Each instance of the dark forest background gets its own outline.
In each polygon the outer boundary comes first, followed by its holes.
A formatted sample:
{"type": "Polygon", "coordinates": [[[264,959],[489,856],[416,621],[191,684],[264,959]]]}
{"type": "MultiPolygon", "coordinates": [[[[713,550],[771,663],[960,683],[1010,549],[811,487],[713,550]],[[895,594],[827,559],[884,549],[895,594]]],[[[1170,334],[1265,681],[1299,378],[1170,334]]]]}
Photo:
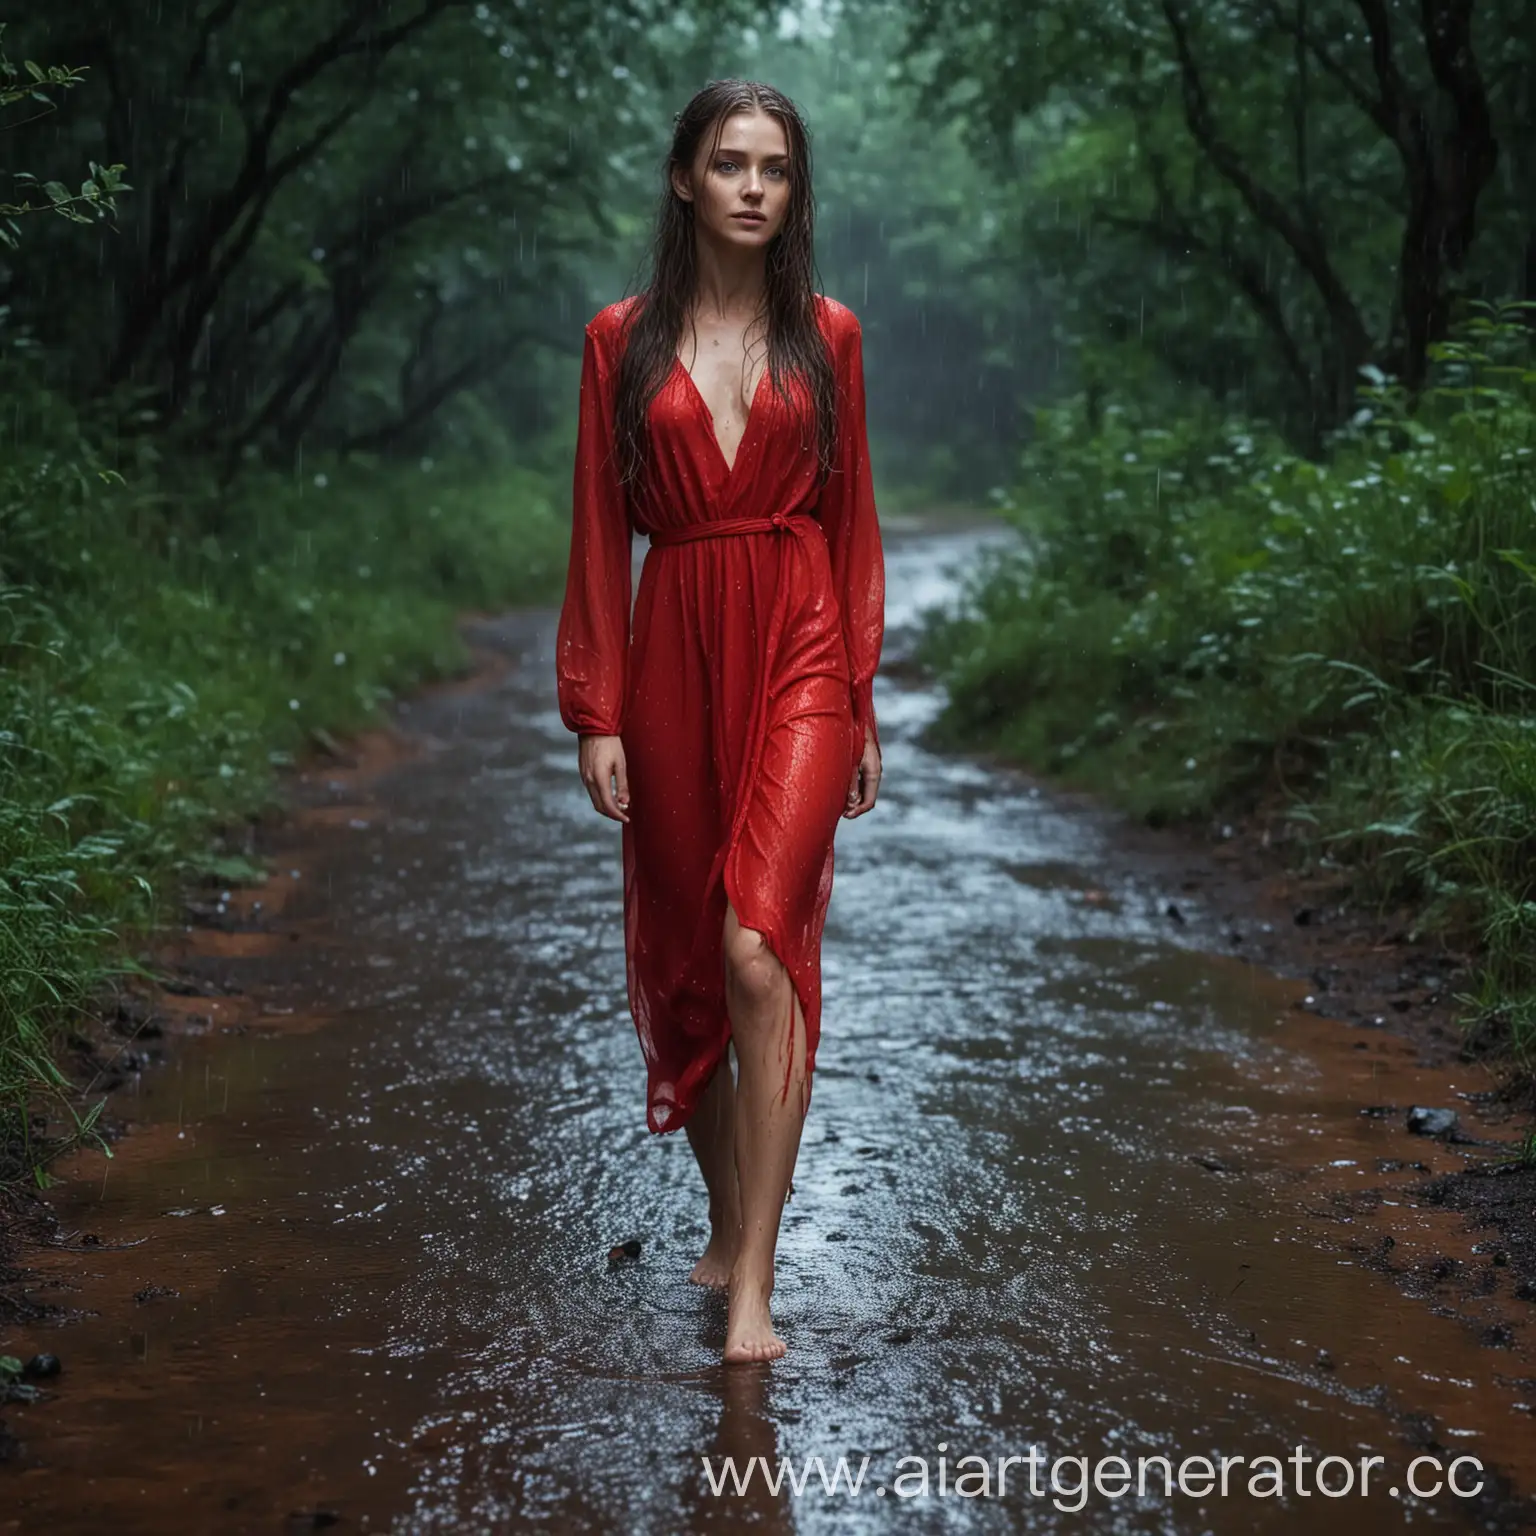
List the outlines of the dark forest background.
{"type": "Polygon", "coordinates": [[[285,762],[367,719],[384,697],[461,662],[453,614],[552,595],[561,579],[581,323],[637,282],[672,115],[705,79],[733,73],[772,80],[804,106],[814,137],[822,285],[862,317],[881,508],[890,517],[985,505],[1018,528],[1017,545],[978,568],[954,610],[931,616],[924,655],[949,689],[942,737],[996,748],[1160,819],[1268,815],[1296,854],[1461,944],[1477,967],[1464,1005],[1470,1037],[1529,1065],[1536,1040],[1536,760],[1531,702],[1536,678],[1536,109],[1536,0],[844,0],[767,9],[733,0],[57,0],[0,31],[0,942],[0,1078],[30,1167],[28,1100],[69,1089],[57,1033],[124,960],[120,933],[163,919],[188,881],[258,878],[247,834],[285,762]]]}

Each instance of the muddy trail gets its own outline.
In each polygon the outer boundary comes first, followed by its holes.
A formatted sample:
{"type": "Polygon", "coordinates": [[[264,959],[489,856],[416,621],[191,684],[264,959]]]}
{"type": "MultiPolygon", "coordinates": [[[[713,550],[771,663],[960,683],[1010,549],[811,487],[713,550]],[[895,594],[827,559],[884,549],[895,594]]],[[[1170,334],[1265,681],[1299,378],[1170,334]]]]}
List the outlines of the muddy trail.
{"type": "MultiPolygon", "coordinates": [[[[12,1350],[56,1349],[66,1366],[43,1401],[10,1414],[20,1440],[0,1527],[53,1532],[934,1530],[1192,1532],[1524,1529],[1536,1489],[1536,1332],[1408,1294],[1388,1271],[1471,1249],[1458,1217],[1401,1203],[1383,1177],[1410,1164],[1455,1169],[1465,1157],[1369,1107],[1447,1102],[1486,1083],[1474,1068],[1428,1068],[1401,1038],[1318,1019],[1299,1006],[1307,987],[1230,956],[1196,895],[1169,921],[1168,871],[1116,847],[1113,819],[1057,803],[1017,775],[924,751],[915,738],[939,700],[919,682],[878,681],[886,773],[880,806],[838,832],[836,885],[824,950],[826,1029],[784,1240],[775,1312],[791,1354],[772,1368],[721,1368],[724,1305],[684,1279],[705,1238],[703,1202],[685,1139],[646,1135],[641,1060],[625,1005],[617,827],[590,811],[553,701],[551,610],[480,622],[473,638],[501,662],[474,686],[444,689],[401,708],[393,751],[301,776],[266,887],[231,895],[183,945],[179,963],[204,983],[166,1026],[166,1055],[112,1102],[131,1125],[112,1157],[77,1155],[53,1199],[73,1243],[37,1259],[33,1295],[85,1315],[31,1331],[12,1350]],[[1303,1493],[1118,1497],[1031,1493],[1016,1467],[1005,1496],[967,1497],[939,1486],[939,1458],[1023,1456],[1034,1446],[1047,1457],[1337,1456],[1382,1458],[1366,1497],[1303,1493]],[[870,1457],[862,1493],[709,1492],[700,1457],[870,1457]],[[1403,1478],[1419,1454],[1477,1457],[1490,1470],[1481,1498],[1412,1497],[1403,1478]],[[929,1496],[895,1489],[901,1457],[927,1459],[929,1496]]],[[[921,605],[948,590],[948,567],[992,534],[889,532],[889,658],[900,658],[921,605]]]]}

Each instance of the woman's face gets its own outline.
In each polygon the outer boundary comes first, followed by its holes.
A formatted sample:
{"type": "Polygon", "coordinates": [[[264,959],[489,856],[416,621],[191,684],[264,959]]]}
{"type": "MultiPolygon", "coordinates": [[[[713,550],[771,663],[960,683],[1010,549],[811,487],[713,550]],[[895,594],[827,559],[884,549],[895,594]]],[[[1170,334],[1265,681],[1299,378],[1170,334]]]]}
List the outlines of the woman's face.
{"type": "Polygon", "coordinates": [[[677,195],[695,204],[695,221],[709,236],[726,244],[744,247],[765,247],[781,229],[789,204],[789,148],[784,128],[777,118],[756,110],[726,117],[713,152],[714,133],[705,132],[688,175],[674,167],[672,179],[677,195]]]}

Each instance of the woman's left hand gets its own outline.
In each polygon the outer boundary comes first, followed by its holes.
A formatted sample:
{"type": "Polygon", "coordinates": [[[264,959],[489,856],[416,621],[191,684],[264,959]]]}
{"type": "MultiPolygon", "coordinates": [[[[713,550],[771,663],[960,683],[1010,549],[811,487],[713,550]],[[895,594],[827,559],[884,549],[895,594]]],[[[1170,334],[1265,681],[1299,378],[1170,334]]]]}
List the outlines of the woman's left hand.
{"type": "Polygon", "coordinates": [[[865,744],[861,758],[854,770],[848,793],[844,819],[853,819],[865,813],[875,805],[882,770],[880,753],[872,731],[866,726],[865,744]]]}

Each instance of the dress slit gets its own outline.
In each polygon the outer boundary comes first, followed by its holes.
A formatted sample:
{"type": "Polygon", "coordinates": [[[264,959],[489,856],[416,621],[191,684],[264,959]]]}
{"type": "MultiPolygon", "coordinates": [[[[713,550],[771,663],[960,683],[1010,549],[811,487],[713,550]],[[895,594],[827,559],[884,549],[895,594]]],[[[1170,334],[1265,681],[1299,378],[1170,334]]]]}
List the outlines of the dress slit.
{"type": "MultiPolygon", "coordinates": [[[[758,933],[787,973],[807,1035],[807,1077],[812,1056],[809,1034],[811,1015],[796,968],[786,957],[786,944],[778,925],[757,902],[743,902],[737,866],[740,846],[753,805],[770,728],[768,717],[773,669],[778,657],[784,629],[785,611],[790,591],[789,572],[782,567],[797,556],[792,535],[784,535],[779,542],[781,564],[769,618],[768,632],[755,685],[748,741],[734,793],[730,827],[710,878],[691,952],[696,964],[710,946],[718,957],[723,988],[723,913],[715,920],[717,882],[740,924],[758,933]]],[[[727,1006],[718,1049],[694,1065],[700,1081],[681,1096],[685,1102],[677,1107],[688,1114],[700,1088],[710,1080],[734,1031],[727,1006]],[[706,1070],[699,1070],[704,1062],[713,1062],[706,1070]]],[[[782,1097],[786,1100],[793,1067],[793,1003],[782,1097]]]]}
{"type": "MultiPolygon", "coordinates": [[[[806,1039],[805,1081],[808,1088],[814,1060],[810,1031],[810,1015],[799,978],[785,956],[783,939],[774,923],[757,914],[744,916],[737,873],[731,856],[734,850],[726,858],[724,884],[727,901],[736,913],[739,925],[758,933],[766,946],[783,968],[789,980],[791,993],[785,1071],[781,1092],[781,1102],[786,1102],[793,1071],[794,1016],[797,1005],[806,1039]]],[[[733,1036],[734,1028],[727,1013],[728,1038],[733,1036]]],[[[722,933],[722,966],[723,962],[723,937],[722,933]]]]}

